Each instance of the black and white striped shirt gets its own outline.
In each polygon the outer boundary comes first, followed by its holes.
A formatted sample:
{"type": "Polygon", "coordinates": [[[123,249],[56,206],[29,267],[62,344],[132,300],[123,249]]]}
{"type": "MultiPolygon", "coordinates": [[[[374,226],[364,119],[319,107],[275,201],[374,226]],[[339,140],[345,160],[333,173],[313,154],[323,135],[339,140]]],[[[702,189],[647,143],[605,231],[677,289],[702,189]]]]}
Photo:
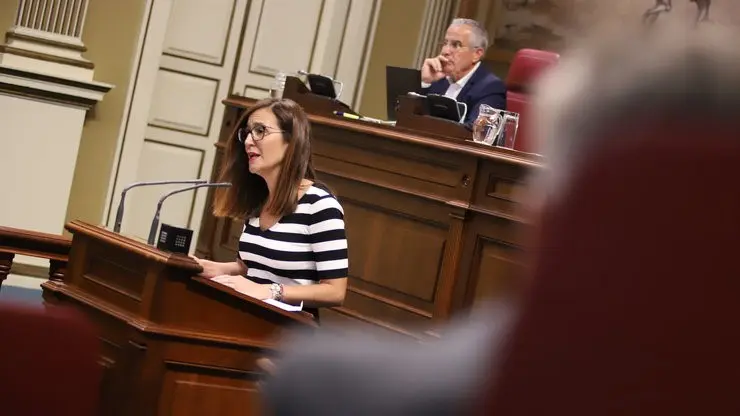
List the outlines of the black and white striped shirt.
{"type": "Polygon", "coordinates": [[[280,283],[286,285],[307,285],[317,283],[321,280],[348,277],[348,258],[343,209],[334,196],[325,190],[312,185],[299,200],[296,211],[279,219],[272,227],[262,231],[259,225],[259,218],[249,218],[246,222],[239,244],[239,255],[248,268],[247,278],[258,283],[280,283]]]}

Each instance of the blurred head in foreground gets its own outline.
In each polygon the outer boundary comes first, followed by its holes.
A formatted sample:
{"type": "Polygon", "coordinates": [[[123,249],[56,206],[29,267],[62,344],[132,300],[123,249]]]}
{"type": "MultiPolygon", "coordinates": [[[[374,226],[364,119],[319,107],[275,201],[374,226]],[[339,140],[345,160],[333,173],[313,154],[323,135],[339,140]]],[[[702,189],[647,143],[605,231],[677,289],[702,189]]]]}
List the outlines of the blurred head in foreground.
{"type": "Polygon", "coordinates": [[[740,265],[736,259],[740,238],[740,192],[736,191],[740,170],[740,51],[736,46],[737,35],[727,28],[706,25],[687,32],[672,28],[638,33],[623,32],[562,55],[560,65],[540,81],[538,126],[548,167],[537,180],[539,191],[546,196],[534,252],[537,257],[530,287],[496,362],[496,378],[487,393],[488,413],[503,416],[546,414],[591,415],[740,414],[740,401],[736,393],[740,343],[738,304],[740,265]]]}
{"type": "Polygon", "coordinates": [[[562,54],[560,64],[541,78],[537,84],[533,123],[540,152],[545,156],[547,165],[535,182],[533,194],[538,206],[545,202],[542,198],[555,202],[585,159],[609,141],[633,139],[629,128],[661,119],[708,124],[709,120],[733,121],[740,106],[740,50],[737,46],[738,33],[731,28],[714,25],[701,25],[697,28],[673,27],[626,29],[594,36],[577,47],[562,54]]]}

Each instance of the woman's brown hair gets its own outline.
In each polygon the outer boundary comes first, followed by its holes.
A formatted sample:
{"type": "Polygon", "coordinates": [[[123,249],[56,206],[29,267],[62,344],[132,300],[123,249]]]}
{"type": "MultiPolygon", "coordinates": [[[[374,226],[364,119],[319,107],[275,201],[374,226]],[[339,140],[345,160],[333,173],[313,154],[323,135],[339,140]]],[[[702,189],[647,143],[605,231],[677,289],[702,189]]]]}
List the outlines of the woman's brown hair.
{"type": "Polygon", "coordinates": [[[241,116],[226,145],[225,160],[220,173],[220,180],[233,183],[231,187],[216,190],[214,205],[214,216],[242,219],[259,216],[270,195],[266,183],[262,177],[249,171],[249,164],[244,145],[237,140],[238,130],[246,126],[251,114],[260,109],[269,108],[274,114],[288,144],[282,163],[275,191],[269,206],[265,207],[271,214],[281,217],[295,211],[298,201],[299,186],[304,178],[315,181],[315,172],[312,165],[310,142],[310,126],[306,113],[298,104],[291,100],[269,98],[257,102],[241,116]]]}

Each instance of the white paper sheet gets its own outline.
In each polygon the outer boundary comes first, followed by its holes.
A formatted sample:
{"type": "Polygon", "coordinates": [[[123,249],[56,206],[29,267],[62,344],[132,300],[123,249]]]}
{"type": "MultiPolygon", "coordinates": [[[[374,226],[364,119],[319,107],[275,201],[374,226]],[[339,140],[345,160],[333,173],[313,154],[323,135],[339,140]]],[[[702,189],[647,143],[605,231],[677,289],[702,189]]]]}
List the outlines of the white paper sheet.
{"type": "Polygon", "coordinates": [[[268,300],[264,300],[264,302],[272,305],[287,311],[294,312],[301,311],[303,306],[303,305],[302,301],[300,305],[292,305],[278,301],[270,299],[266,299],[268,300]]]}

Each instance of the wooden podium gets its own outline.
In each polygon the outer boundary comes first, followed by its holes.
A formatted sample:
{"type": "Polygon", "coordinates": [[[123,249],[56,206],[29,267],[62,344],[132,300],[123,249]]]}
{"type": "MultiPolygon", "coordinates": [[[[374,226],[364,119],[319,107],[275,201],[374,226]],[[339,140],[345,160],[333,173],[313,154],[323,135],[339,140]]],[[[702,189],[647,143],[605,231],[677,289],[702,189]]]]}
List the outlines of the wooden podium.
{"type": "MultiPolygon", "coordinates": [[[[193,259],[181,255],[168,253],[102,228],[74,220],[65,227],[74,234],[67,271],[62,280],[51,280],[42,284],[44,301],[51,304],[73,306],[83,311],[99,327],[102,344],[100,363],[105,369],[101,392],[100,415],[241,415],[260,414],[257,384],[261,376],[255,360],[273,353],[278,339],[286,328],[298,327],[313,328],[317,325],[307,313],[289,312],[238,293],[231,289],[196,276],[202,269],[193,259]]],[[[50,347],[49,353],[65,354],[50,347]]]]}

